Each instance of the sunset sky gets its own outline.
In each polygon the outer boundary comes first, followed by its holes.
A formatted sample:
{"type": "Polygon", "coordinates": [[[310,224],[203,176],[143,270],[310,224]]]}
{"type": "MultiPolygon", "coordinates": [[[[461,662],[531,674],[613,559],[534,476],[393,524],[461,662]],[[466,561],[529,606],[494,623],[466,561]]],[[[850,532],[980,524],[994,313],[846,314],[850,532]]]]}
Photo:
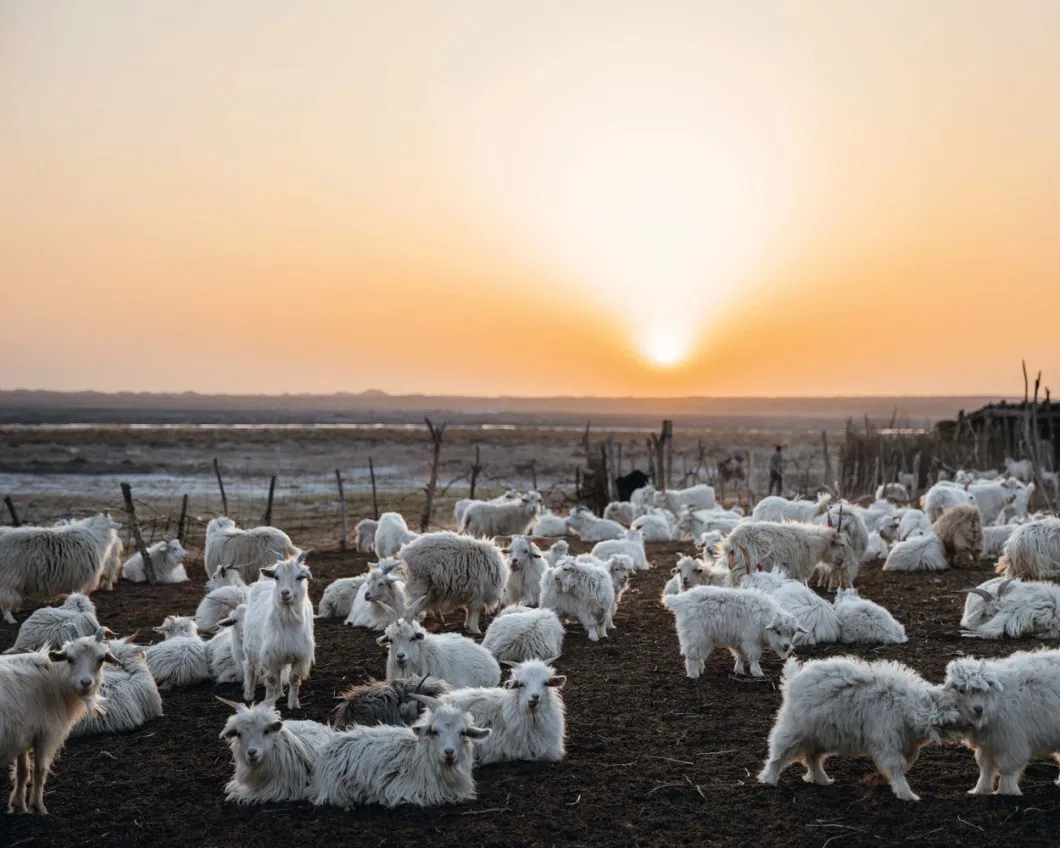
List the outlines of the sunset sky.
{"type": "Polygon", "coordinates": [[[249,393],[358,391],[546,395],[693,395],[1014,394],[1021,391],[1020,358],[1060,382],[1060,2],[945,0],[747,2],[578,0],[403,2],[50,2],[7,0],[0,13],[0,387],[249,393]]]}

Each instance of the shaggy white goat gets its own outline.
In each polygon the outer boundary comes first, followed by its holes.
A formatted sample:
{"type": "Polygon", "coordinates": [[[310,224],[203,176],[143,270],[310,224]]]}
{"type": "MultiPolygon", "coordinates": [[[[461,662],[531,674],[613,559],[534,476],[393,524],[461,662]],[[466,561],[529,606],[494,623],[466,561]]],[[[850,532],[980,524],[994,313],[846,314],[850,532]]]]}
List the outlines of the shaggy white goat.
{"type": "Polygon", "coordinates": [[[900,518],[897,529],[897,540],[902,541],[910,537],[914,531],[920,531],[926,534],[931,531],[931,522],[922,510],[910,508],[904,511],[900,518]]]}
{"type": "Polygon", "coordinates": [[[100,627],[94,604],[85,594],[72,593],[57,607],[43,607],[36,610],[24,621],[20,628],[14,644],[3,653],[10,654],[38,651],[42,648],[53,649],[70,640],[94,634],[100,627]]]}
{"type": "Polygon", "coordinates": [[[1003,553],[995,569],[1006,576],[1032,580],[1037,579],[1060,579],[1060,517],[1045,517],[1017,526],[1004,545],[1003,553]]]}
{"type": "Polygon", "coordinates": [[[388,647],[387,680],[428,675],[445,680],[455,687],[478,686],[496,686],[500,680],[500,669],[496,659],[487,649],[464,636],[450,633],[436,634],[428,633],[414,618],[422,606],[422,598],[411,604],[406,612],[407,618],[395,618],[377,640],[378,644],[388,647]]]}
{"type": "Polygon", "coordinates": [[[565,536],[568,532],[567,519],[554,514],[546,508],[543,508],[539,517],[532,529],[530,535],[537,537],[549,538],[565,536]]]}
{"type": "Polygon", "coordinates": [[[839,624],[839,642],[843,644],[901,644],[907,641],[904,627],[885,608],[874,602],[860,597],[856,589],[840,589],[835,592],[834,608],[839,624]]]}
{"type": "Polygon", "coordinates": [[[441,702],[473,715],[479,725],[490,730],[491,734],[474,747],[475,761],[482,764],[510,761],[560,762],[565,756],[565,706],[559,690],[566,683],[566,677],[555,673],[549,664],[550,659],[532,659],[514,666],[503,688],[473,688],[457,689],[441,698],[441,702]]]}
{"type": "Polygon", "coordinates": [[[381,681],[371,680],[367,683],[349,687],[338,697],[339,703],[330,713],[329,722],[336,730],[349,730],[355,725],[374,726],[378,725],[411,726],[421,714],[425,706],[412,696],[419,694],[438,697],[453,690],[446,681],[426,675],[418,679],[402,678],[391,681],[381,681]]]}
{"type": "Polygon", "coordinates": [[[817,516],[824,514],[832,500],[832,496],[828,494],[822,494],[816,502],[793,501],[780,496],[768,496],[757,503],[752,512],[752,519],[757,522],[763,522],[767,521],[777,523],[791,521],[808,522],[817,516]]]}
{"type": "Polygon", "coordinates": [[[210,590],[200,602],[196,610],[195,621],[197,628],[200,632],[211,633],[215,632],[220,621],[230,615],[235,608],[247,601],[249,589],[243,581],[238,569],[226,566],[222,566],[226,571],[227,578],[230,582],[210,590]]]}
{"type": "Polygon", "coordinates": [[[354,529],[356,549],[360,552],[365,553],[372,553],[374,549],[375,537],[378,526],[378,522],[373,519],[363,519],[356,524],[354,529]]]}
{"type": "Polygon", "coordinates": [[[921,536],[912,536],[895,544],[887,556],[882,570],[910,572],[915,571],[940,571],[948,568],[944,545],[937,535],[929,533],[921,536]]]}
{"type": "Polygon", "coordinates": [[[532,659],[542,659],[558,657],[562,651],[564,628],[555,612],[550,609],[535,609],[518,604],[506,606],[499,612],[488,627],[481,643],[500,662],[521,662],[532,659]]]}
{"type": "Polygon", "coordinates": [[[302,680],[308,677],[315,660],[315,642],[313,624],[313,608],[308,591],[308,581],[313,577],[305,562],[307,553],[303,552],[267,568],[261,568],[261,579],[250,586],[244,625],[244,700],[253,701],[259,675],[264,671],[266,691],[265,701],[275,702],[281,696],[283,676],[286,671],[288,682],[288,709],[300,708],[299,695],[302,680]]]}
{"type": "Polygon", "coordinates": [[[248,529],[238,528],[232,520],[226,517],[217,517],[207,525],[204,560],[207,574],[213,574],[219,565],[226,564],[237,568],[245,581],[253,581],[257,578],[261,569],[271,565],[279,559],[297,555],[299,551],[284,532],[274,527],[265,526],[248,529]]]}
{"type": "Polygon", "coordinates": [[[523,602],[537,606],[540,589],[540,577],[548,566],[543,553],[528,536],[517,536],[512,538],[509,547],[502,552],[507,554],[507,561],[510,572],[505,591],[505,600],[508,604],[523,602]]]}
{"type": "Polygon", "coordinates": [[[44,792],[51,765],[74,725],[86,715],[102,711],[98,691],[104,675],[103,663],[118,663],[111,653],[101,628],[94,635],[73,640],[58,650],[15,657],[0,662],[0,768],[11,765],[13,789],[9,797],[8,811],[16,813],[34,812],[45,816],[44,792]],[[28,806],[26,797],[32,763],[32,793],[28,806]]]}
{"type": "Polygon", "coordinates": [[[354,599],[349,613],[344,623],[351,626],[383,631],[391,619],[391,610],[400,616],[405,613],[406,603],[404,584],[399,575],[399,565],[395,560],[383,564],[379,564],[371,568],[365,580],[360,586],[354,599]]]}
{"type": "Polygon", "coordinates": [[[375,554],[381,559],[395,557],[403,545],[419,537],[419,534],[410,531],[402,515],[395,512],[388,512],[382,514],[379,518],[374,540],[375,554]]]}
{"type": "Polygon", "coordinates": [[[748,663],[753,677],[764,676],[759,662],[764,649],[770,649],[783,658],[789,654],[796,636],[804,630],[795,619],[767,595],[758,592],[710,586],[694,588],[680,594],[664,596],[663,603],[674,612],[681,653],[685,658],[687,677],[697,679],[704,669],[706,660],[717,646],[728,648],[735,658],[734,674],[744,674],[744,662],[748,663]]]}
{"type": "Polygon", "coordinates": [[[686,536],[693,539],[698,539],[705,533],[717,531],[724,535],[730,533],[743,519],[733,514],[714,511],[700,510],[696,511],[686,511],[681,514],[672,535],[677,538],[682,538],[686,536]]]}
{"type": "Polygon", "coordinates": [[[336,734],[320,753],[307,797],[314,805],[332,804],[345,808],[374,803],[392,808],[402,804],[429,806],[464,802],[475,798],[473,742],[489,737],[490,730],[474,726],[471,715],[422,695],[416,695],[428,708],[412,728],[387,726],[355,727],[350,731],[336,734]]]}
{"type": "Polygon", "coordinates": [[[974,751],[980,770],[979,780],[969,794],[991,794],[997,781],[997,793],[1003,795],[1020,795],[1019,780],[1030,759],[1037,757],[1055,756],[1060,749],[1060,650],[1018,652],[999,660],[961,658],[948,663],[944,686],[955,693],[962,720],[967,729],[963,742],[974,751]]]}
{"type": "Polygon", "coordinates": [[[1004,524],[983,528],[983,558],[996,559],[1000,557],[1008,540],[1018,525],[1012,524],[1004,524]]]}
{"type": "Polygon", "coordinates": [[[146,661],[153,676],[161,689],[180,688],[196,684],[211,679],[205,644],[198,634],[194,620],[189,617],[167,616],[162,625],[153,629],[164,636],[164,641],[150,646],[146,649],[146,661]]]}
{"type": "Polygon", "coordinates": [[[348,617],[358,593],[369,577],[367,572],[351,577],[339,578],[328,584],[323,593],[317,609],[317,618],[340,618],[344,620],[348,617]]]}
{"type": "Polygon", "coordinates": [[[697,510],[713,510],[716,505],[714,488],[706,484],[698,484],[683,490],[670,489],[664,492],[655,492],[653,496],[654,506],[665,508],[676,514],[684,507],[697,510]]]}
{"type": "Polygon", "coordinates": [[[777,565],[787,568],[792,578],[804,583],[811,577],[820,562],[829,567],[831,575],[843,586],[851,585],[859,564],[847,537],[833,527],[799,523],[778,524],[769,522],[752,521],[738,525],[722,544],[723,558],[727,560],[730,572],[728,586],[736,585],[742,576],[756,569],[771,570],[777,565]]]}
{"type": "Polygon", "coordinates": [[[628,527],[641,513],[640,509],[635,505],[627,501],[611,501],[605,508],[603,514],[603,519],[608,520],[615,521],[628,527]]]}
{"type": "Polygon", "coordinates": [[[968,504],[975,505],[974,498],[964,488],[945,481],[940,481],[930,488],[921,498],[921,506],[930,521],[934,522],[946,510],[959,505],[968,504]]]}
{"type": "Polygon", "coordinates": [[[675,533],[665,516],[657,513],[652,513],[636,517],[631,525],[631,529],[641,532],[645,542],[665,542],[673,540],[675,533]]]}
{"type": "Polygon", "coordinates": [[[752,589],[766,593],[783,609],[792,615],[804,630],[798,640],[799,644],[812,645],[839,642],[840,631],[838,618],[832,605],[803,583],[789,579],[784,569],[776,569],[772,572],[754,572],[741,579],[741,588],[752,589]]]}
{"type": "Polygon", "coordinates": [[[577,506],[571,511],[567,526],[585,542],[596,542],[624,538],[626,528],[617,522],[598,518],[586,506],[577,506]]]}
{"type": "Polygon", "coordinates": [[[941,686],[932,686],[909,667],[893,661],[865,662],[855,657],[837,657],[800,664],[792,658],[786,663],[782,683],[782,703],[769,737],[769,756],[758,780],[776,786],[782,771],[797,761],[806,765],[805,781],[829,786],[832,782],[823,768],[826,756],[870,756],[879,771],[887,778],[895,795],[902,800],[918,800],[904,776],[916,761],[921,747],[929,742],[941,743],[944,734],[960,722],[955,698],[941,686]]]}
{"type": "Polygon", "coordinates": [[[470,633],[479,634],[480,615],[497,607],[503,600],[505,587],[509,577],[509,569],[499,549],[490,541],[444,531],[424,535],[401,548],[400,558],[406,565],[408,577],[405,590],[408,598],[424,598],[421,610],[446,612],[461,606],[467,607],[465,625],[470,633]]]}
{"type": "Polygon", "coordinates": [[[6,624],[15,624],[11,610],[20,608],[23,600],[47,600],[60,594],[87,590],[98,581],[103,560],[111,544],[110,531],[121,527],[103,514],[53,527],[24,527],[8,529],[0,535],[0,611],[6,624]]]}
{"type": "Polygon", "coordinates": [[[242,684],[244,680],[245,653],[243,648],[244,634],[244,626],[247,608],[245,603],[241,603],[232,610],[229,616],[220,620],[217,625],[222,629],[206,643],[207,662],[212,678],[216,684],[242,684]]]}
{"type": "Polygon", "coordinates": [[[565,540],[561,539],[553,543],[543,554],[545,560],[550,567],[556,567],[560,561],[569,555],[569,543],[565,540]]]}
{"type": "Polygon", "coordinates": [[[500,503],[474,503],[468,507],[459,526],[461,532],[476,538],[485,538],[497,536],[525,535],[537,520],[541,502],[540,495],[536,492],[531,492],[517,500],[500,503]]]}
{"type": "Polygon", "coordinates": [[[232,750],[235,773],[225,787],[225,799],[240,804],[255,804],[304,800],[320,752],[337,732],[315,721],[283,721],[272,703],[267,701],[250,706],[217,698],[235,711],[228,719],[220,735],[232,750]]]}
{"type": "Polygon", "coordinates": [[[728,574],[728,569],[706,564],[701,561],[680,553],[677,557],[677,564],[671,571],[673,576],[664,586],[663,595],[669,595],[676,594],[700,586],[714,585],[719,586],[723,585],[728,574]]]}
{"type": "MultiPolygon", "coordinates": [[[[187,555],[178,539],[156,542],[147,549],[151,561],[156,583],[165,584],[185,582],[188,578],[183,563],[187,555]]],[[[122,564],[122,578],[137,583],[147,582],[143,559],[138,551],[122,564]]]]}
{"type": "Polygon", "coordinates": [[[147,665],[144,647],[132,643],[131,638],[115,639],[109,642],[110,653],[121,665],[106,668],[98,693],[106,708],[101,715],[86,714],[72,729],[71,736],[106,735],[127,732],[141,728],[147,721],[163,716],[163,705],[156,682],[147,665]]]}
{"type": "Polygon", "coordinates": [[[611,580],[615,598],[604,625],[604,634],[610,630],[615,629],[614,618],[617,614],[621,599],[628,587],[630,579],[637,570],[631,557],[625,554],[615,554],[604,560],[598,558],[592,554],[583,554],[576,557],[576,562],[594,566],[606,572],[611,580]]]}
{"type": "Polygon", "coordinates": [[[876,489],[875,497],[877,501],[887,500],[893,503],[902,504],[908,503],[910,499],[909,491],[905,485],[900,482],[882,484],[876,489]]]}
{"type": "Polygon", "coordinates": [[[625,538],[602,541],[596,544],[591,551],[592,555],[602,561],[616,555],[624,555],[630,557],[636,570],[647,570],[651,567],[646,557],[643,534],[638,530],[630,530],[625,533],[625,538]]]}
{"type": "Polygon", "coordinates": [[[1060,639],[1060,585],[1048,582],[1025,582],[1012,578],[996,578],[967,591],[969,593],[961,623],[972,635],[990,639],[1032,637],[1044,639],[1060,639]]]}
{"type": "Polygon", "coordinates": [[[878,531],[872,531],[869,535],[867,547],[861,558],[861,564],[865,565],[886,559],[889,552],[889,546],[878,531]]]}
{"type": "Polygon", "coordinates": [[[557,567],[548,570],[542,575],[539,602],[541,607],[553,610],[562,621],[566,617],[576,618],[586,630],[591,641],[596,641],[602,636],[607,637],[607,627],[615,601],[614,587],[609,573],[598,566],[576,561],[568,557],[561,561],[557,567]]]}

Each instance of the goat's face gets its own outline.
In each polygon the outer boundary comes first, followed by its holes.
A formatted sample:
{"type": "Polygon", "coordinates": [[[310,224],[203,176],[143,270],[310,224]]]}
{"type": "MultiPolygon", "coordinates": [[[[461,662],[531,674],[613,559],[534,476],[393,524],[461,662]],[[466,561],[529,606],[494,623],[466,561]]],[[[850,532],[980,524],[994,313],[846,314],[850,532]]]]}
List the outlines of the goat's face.
{"type": "Polygon", "coordinates": [[[91,601],[86,595],[79,593],[74,593],[65,598],[61,608],[82,613],[95,612],[95,608],[91,601]]]}
{"type": "Polygon", "coordinates": [[[193,619],[189,617],[177,616],[167,616],[162,625],[158,627],[153,628],[154,632],[162,634],[165,640],[180,637],[193,637],[197,635],[197,627],[193,619]]]}
{"type": "Polygon", "coordinates": [[[612,582],[616,593],[626,586],[636,569],[633,564],[631,558],[625,555],[619,555],[610,558],[608,562],[608,571],[611,576],[612,582]]]}
{"type": "Polygon", "coordinates": [[[181,563],[186,559],[187,553],[183,548],[179,540],[175,539],[165,542],[161,550],[164,557],[169,561],[175,563],[181,563]]]}
{"type": "Polygon", "coordinates": [[[108,644],[104,640],[104,629],[99,627],[94,636],[82,637],[69,642],[58,650],[50,651],[48,656],[51,662],[65,665],[68,683],[79,696],[86,697],[94,695],[98,690],[103,678],[103,662],[119,664],[118,660],[110,653],[108,644]]]}
{"type": "Polygon", "coordinates": [[[555,674],[553,669],[541,660],[530,660],[514,667],[509,678],[504,685],[506,689],[515,691],[521,707],[531,712],[548,703],[551,696],[551,689],[562,687],[566,681],[566,676],[555,674]]]}
{"type": "Polygon", "coordinates": [[[275,744],[283,725],[280,715],[271,703],[263,702],[248,708],[239,703],[236,713],[228,718],[220,737],[228,742],[237,760],[254,767],[267,759],[275,744]]]}
{"type": "Polygon", "coordinates": [[[402,672],[410,665],[415,665],[420,656],[426,632],[418,622],[401,619],[388,625],[383,635],[377,639],[377,643],[389,646],[389,655],[402,672]]]}
{"type": "Polygon", "coordinates": [[[385,566],[381,568],[372,568],[366,581],[364,597],[366,601],[374,603],[381,602],[391,607],[395,606],[394,602],[399,588],[398,583],[400,579],[391,566],[385,566]]]}
{"type": "Polygon", "coordinates": [[[943,687],[954,694],[961,721],[967,726],[979,729],[989,721],[996,694],[1002,691],[1002,686],[993,668],[985,661],[973,658],[962,658],[949,663],[943,687]]]}
{"type": "Polygon", "coordinates": [[[430,700],[431,710],[423,714],[418,722],[414,725],[413,730],[423,743],[431,746],[441,766],[451,768],[460,765],[470,765],[472,758],[472,746],[474,740],[483,739],[489,736],[491,731],[473,726],[470,715],[452,706],[446,705],[439,705],[437,701],[420,696],[416,699],[426,702],[430,700]]]}
{"type": "Polygon", "coordinates": [[[534,546],[529,538],[525,536],[516,536],[511,541],[509,548],[509,555],[511,570],[516,571],[530,566],[533,560],[542,558],[541,552],[534,546]]]}
{"type": "Polygon", "coordinates": [[[775,617],[767,626],[764,632],[770,649],[779,656],[783,658],[789,655],[799,629],[798,624],[794,618],[786,613],[775,617]]]}
{"type": "Polygon", "coordinates": [[[308,581],[312,576],[311,572],[303,563],[304,553],[267,568],[261,569],[261,573],[276,580],[276,585],[273,591],[275,602],[284,607],[301,607],[306,600],[308,589],[308,581]]]}
{"type": "Polygon", "coordinates": [[[708,581],[702,563],[690,557],[681,555],[678,559],[678,563],[671,572],[679,575],[683,592],[698,586],[707,585],[708,581]]]}

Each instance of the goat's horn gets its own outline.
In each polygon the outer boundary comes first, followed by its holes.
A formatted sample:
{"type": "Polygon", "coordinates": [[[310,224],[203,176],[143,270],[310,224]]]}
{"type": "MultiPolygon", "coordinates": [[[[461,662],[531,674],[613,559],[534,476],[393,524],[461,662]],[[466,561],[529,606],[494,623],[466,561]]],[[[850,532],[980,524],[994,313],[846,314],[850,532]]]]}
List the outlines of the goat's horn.
{"type": "Polygon", "coordinates": [[[994,596],[992,595],[986,590],[977,587],[975,588],[969,588],[963,591],[969,594],[975,594],[979,596],[984,600],[990,602],[995,600],[994,596]]]}

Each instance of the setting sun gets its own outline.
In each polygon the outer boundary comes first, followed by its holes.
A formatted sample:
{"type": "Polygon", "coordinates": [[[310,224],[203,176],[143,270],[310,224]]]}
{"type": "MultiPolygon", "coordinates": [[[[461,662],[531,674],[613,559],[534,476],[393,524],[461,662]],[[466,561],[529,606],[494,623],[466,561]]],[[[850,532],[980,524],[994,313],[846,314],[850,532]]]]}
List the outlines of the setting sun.
{"type": "Polygon", "coordinates": [[[668,368],[682,363],[690,353],[690,347],[688,339],[679,327],[660,325],[649,325],[638,337],[637,342],[639,350],[649,361],[658,366],[668,368]]]}

